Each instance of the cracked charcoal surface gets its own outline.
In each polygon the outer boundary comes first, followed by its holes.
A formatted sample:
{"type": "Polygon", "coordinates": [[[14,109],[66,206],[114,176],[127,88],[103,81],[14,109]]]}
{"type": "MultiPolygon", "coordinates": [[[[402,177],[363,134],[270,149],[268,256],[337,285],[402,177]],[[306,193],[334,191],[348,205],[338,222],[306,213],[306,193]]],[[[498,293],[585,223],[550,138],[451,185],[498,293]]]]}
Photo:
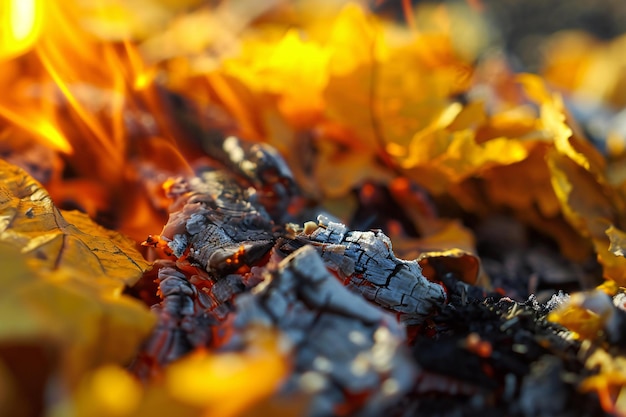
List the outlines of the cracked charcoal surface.
{"type": "MultiPolygon", "coordinates": [[[[203,307],[198,305],[198,290],[188,280],[185,274],[178,270],[172,262],[160,261],[154,266],[159,269],[157,281],[163,302],[156,304],[152,308],[158,318],[156,327],[144,345],[143,354],[162,364],[168,363],[184,355],[196,347],[206,346],[211,338],[211,326],[215,325],[215,320],[208,314],[203,307]]],[[[135,372],[142,374],[149,371],[142,369],[140,360],[135,368],[135,372]]]]}
{"type": "MultiPolygon", "coordinates": [[[[407,324],[417,324],[446,302],[446,294],[442,285],[430,281],[422,275],[418,262],[399,259],[393,253],[390,239],[379,230],[363,232],[349,230],[342,224],[329,221],[320,215],[318,227],[310,233],[302,232],[296,237],[299,245],[312,244],[318,251],[328,267],[336,272],[348,288],[360,293],[367,299],[385,308],[398,313],[401,321],[407,324]]],[[[289,245],[284,245],[283,249],[289,250],[289,245]]]]}
{"type": "Polygon", "coordinates": [[[426,375],[419,380],[412,396],[405,400],[412,412],[408,414],[398,411],[398,415],[455,416],[462,415],[562,416],[585,416],[604,415],[595,396],[578,392],[575,387],[592,372],[585,368],[580,342],[573,340],[570,333],[560,326],[546,321],[547,314],[559,301],[541,305],[532,298],[522,304],[506,298],[472,299],[462,303],[459,295],[452,295],[450,304],[435,317],[432,324],[436,334],[434,338],[418,336],[413,347],[413,356],[426,375]],[[480,340],[488,342],[493,350],[488,356],[482,357],[466,347],[469,334],[477,335],[480,340]],[[447,378],[443,384],[432,382],[432,374],[447,378]],[[463,388],[455,393],[448,391],[455,386],[463,388]]]}
{"type": "MultiPolygon", "coordinates": [[[[245,156],[230,167],[234,173],[207,169],[194,178],[177,180],[169,192],[175,200],[170,218],[161,235],[178,262],[158,261],[158,283],[162,302],[153,307],[159,323],[137,362],[159,367],[201,346],[238,350],[248,327],[261,325],[280,330],[291,342],[294,369],[282,389],[284,393],[302,391],[312,394],[310,416],[350,415],[429,416],[495,415],[528,416],[586,416],[603,415],[596,395],[578,393],[576,386],[594,372],[585,368],[584,361],[588,354],[566,329],[546,321],[547,313],[567,300],[567,295],[556,296],[543,305],[532,298],[520,303],[457,280],[453,271],[442,271],[441,283],[426,280],[418,263],[396,258],[389,239],[381,230],[355,231],[323,216],[301,228],[286,224],[276,209],[288,203],[278,201],[293,194],[283,180],[277,181],[286,171],[265,164],[276,156],[272,154],[262,162],[265,178],[256,177],[245,156]],[[223,345],[215,346],[213,335],[230,325],[232,337],[223,345]],[[263,190],[270,186],[278,187],[275,194],[263,190]],[[199,269],[192,273],[186,263],[199,269]]],[[[615,349],[624,349],[622,331],[626,326],[624,299],[619,295],[601,305],[615,310],[606,325],[606,341],[615,349]]],[[[235,142],[228,155],[239,157],[235,142]]],[[[134,368],[138,375],[145,375],[141,367],[134,368]]],[[[263,159],[263,152],[250,160],[263,159]]]]}
{"type": "Polygon", "coordinates": [[[235,271],[240,265],[236,263],[228,263],[227,260],[243,249],[245,265],[253,265],[271,249],[275,238],[274,223],[262,205],[254,203],[254,191],[242,188],[232,177],[221,171],[206,171],[189,180],[179,179],[175,192],[172,196],[177,198],[174,207],[178,209],[173,211],[161,235],[169,241],[168,245],[176,257],[181,257],[188,249],[188,258],[190,262],[203,268],[216,278],[221,274],[235,271]]]}
{"type": "Polygon", "coordinates": [[[286,390],[302,387],[306,390],[306,378],[313,374],[317,376],[320,382],[312,399],[310,415],[316,416],[332,415],[337,406],[347,402],[350,395],[365,395],[365,402],[352,410],[353,415],[372,416],[378,415],[410,388],[416,370],[403,345],[404,331],[393,316],[371,305],[358,295],[349,291],[327,270],[321,257],[311,246],[305,246],[283,260],[260,291],[239,296],[236,301],[237,310],[234,321],[236,330],[259,323],[280,329],[294,344],[295,370],[286,386],[286,390]],[[386,384],[395,386],[395,390],[385,393],[379,389],[386,384]]]}

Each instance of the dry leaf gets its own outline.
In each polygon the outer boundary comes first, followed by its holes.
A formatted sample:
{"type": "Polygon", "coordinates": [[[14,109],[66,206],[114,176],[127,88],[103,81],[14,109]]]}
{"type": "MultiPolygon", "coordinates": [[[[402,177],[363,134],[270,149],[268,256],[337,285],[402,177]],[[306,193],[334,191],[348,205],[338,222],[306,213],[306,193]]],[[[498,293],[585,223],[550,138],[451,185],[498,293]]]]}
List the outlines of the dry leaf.
{"type": "Polygon", "coordinates": [[[276,104],[282,115],[294,125],[300,125],[321,113],[323,109],[323,100],[321,94],[326,86],[328,75],[328,61],[330,52],[317,43],[310,40],[305,41],[299,32],[292,28],[282,38],[266,40],[262,38],[252,37],[244,43],[241,54],[235,58],[224,61],[223,70],[229,77],[233,77],[245,85],[255,94],[271,94],[277,97],[276,104]]]}
{"type": "Polygon", "coordinates": [[[595,291],[572,294],[568,300],[558,307],[548,315],[548,320],[561,324],[573,332],[574,337],[594,341],[602,337],[605,326],[610,317],[613,313],[614,308],[608,295],[601,291],[595,291]]]}
{"type": "MultiPolygon", "coordinates": [[[[467,89],[472,57],[459,53],[445,23],[418,34],[377,17],[357,4],[348,4],[334,15],[315,13],[302,17],[296,29],[280,19],[249,28],[240,38],[241,52],[228,58],[220,67],[203,68],[192,64],[193,78],[173,73],[172,84],[177,90],[203,101],[217,101],[237,117],[242,136],[268,141],[284,152],[295,166],[307,164],[302,155],[298,132],[313,132],[317,153],[311,170],[326,197],[337,197],[369,180],[386,183],[392,176],[388,166],[403,163],[407,155],[398,155],[395,162],[386,153],[406,148],[416,133],[428,129],[422,136],[444,127],[439,120],[449,114],[450,97],[467,89]],[[212,95],[203,95],[197,84],[204,73],[212,95]]],[[[473,151],[470,166],[458,175],[465,176],[503,160],[507,163],[524,157],[525,148],[514,144],[501,155],[502,143],[479,144],[474,142],[472,132],[466,133],[461,127],[469,129],[485,118],[482,106],[474,106],[472,111],[462,112],[451,136],[460,136],[450,151],[450,167],[443,166],[430,176],[448,175],[460,164],[459,153],[473,151]]],[[[422,142],[415,151],[421,155],[425,146],[422,142]]],[[[430,177],[423,177],[421,182],[430,184],[430,177]]],[[[436,143],[439,138],[434,136],[430,143],[436,143]]]]}
{"type": "Polygon", "coordinates": [[[56,208],[47,192],[23,170],[0,160],[0,241],[8,243],[16,247],[39,269],[46,271],[56,271],[67,267],[79,270],[85,280],[100,280],[119,289],[125,284],[132,285],[141,275],[148,264],[137,251],[133,242],[116,233],[105,229],[94,223],[84,214],[77,212],[61,212],[56,208]]]}
{"type": "Polygon", "coordinates": [[[81,213],[57,211],[45,190],[22,170],[0,160],[0,264],[3,270],[0,280],[3,290],[0,296],[0,362],[6,361],[16,376],[26,371],[36,358],[28,352],[35,351],[48,358],[47,366],[30,375],[28,385],[16,378],[11,388],[18,393],[12,406],[21,407],[18,403],[24,400],[24,390],[38,380],[42,391],[28,394],[25,400],[43,403],[47,382],[70,390],[85,372],[100,365],[110,363],[124,364],[131,360],[143,338],[149,333],[155,319],[143,304],[122,294],[124,285],[134,283],[148,266],[129,240],[95,224],[81,213]],[[16,352],[14,348],[20,346],[28,347],[16,352]]]}
{"type": "MultiPolygon", "coordinates": [[[[590,173],[565,156],[553,152],[549,154],[548,163],[552,173],[552,183],[557,196],[561,202],[564,215],[580,234],[590,240],[598,257],[599,262],[603,265],[603,274],[606,279],[612,279],[622,286],[626,281],[626,259],[615,255],[610,250],[609,230],[615,230],[613,225],[618,222],[615,206],[609,197],[613,191],[604,187],[596,181],[590,173]]],[[[613,238],[617,237],[613,233],[613,238]]]]}
{"type": "Polygon", "coordinates": [[[587,360],[585,364],[586,368],[592,370],[597,371],[598,373],[585,379],[579,386],[580,392],[596,392],[599,398],[601,405],[605,412],[620,417],[626,416],[626,359],[622,356],[614,356],[603,349],[597,349],[587,360]]]}
{"type": "Polygon", "coordinates": [[[585,98],[586,100],[607,103],[617,108],[624,107],[624,77],[623,68],[626,62],[621,52],[626,44],[626,36],[622,35],[607,41],[596,39],[592,35],[578,31],[560,31],[546,41],[543,66],[541,73],[549,83],[585,98]]]}
{"type": "Polygon", "coordinates": [[[133,357],[140,343],[149,332],[155,319],[146,308],[136,300],[121,295],[116,282],[108,284],[86,276],[84,272],[67,265],[53,272],[45,272],[15,248],[3,242],[0,246],[0,261],[4,271],[0,280],[4,289],[0,297],[0,362],[8,361],[15,375],[29,374],[28,382],[16,378],[11,388],[19,394],[13,397],[16,401],[43,402],[47,381],[65,389],[71,389],[82,375],[91,368],[108,363],[125,364],[133,357]],[[45,366],[40,366],[36,372],[29,372],[30,364],[35,363],[40,355],[48,358],[45,366]],[[42,387],[42,392],[23,392],[35,383],[42,387]]]}
{"type": "Polygon", "coordinates": [[[626,257],[626,253],[624,252],[626,245],[626,233],[621,230],[617,229],[613,224],[605,232],[608,237],[610,241],[610,245],[608,250],[614,254],[615,256],[626,257]]]}
{"type": "MultiPolygon", "coordinates": [[[[117,366],[104,366],[87,375],[82,381],[75,400],[79,417],[107,417],[113,415],[117,417],[149,417],[157,415],[234,417],[248,412],[259,404],[269,404],[288,371],[289,365],[281,346],[281,336],[265,329],[257,329],[246,336],[253,338],[247,348],[239,352],[212,353],[202,350],[196,351],[167,367],[162,378],[156,379],[142,387],[128,371],[117,366]]],[[[304,411],[289,404],[278,405],[279,413],[292,409],[292,416],[304,411]]]]}
{"type": "Polygon", "coordinates": [[[427,252],[420,254],[416,261],[421,265],[423,275],[432,280],[441,279],[440,273],[452,273],[462,281],[471,284],[476,284],[479,275],[480,265],[478,257],[470,253],[455,249],[438,252],[427,252]]]}
{"type": "Polygon", "coordinates": [[[563,214],[571,225],[583,236],[591,241],[599,261],[603,266],[603,274],[606,279],[612,279],[622,286],[626,281],[626,258],[618,257],[610,251],[610,238],[612,234],[615,239],[615,233],[611,234],[608,230],[616,230],[614,225],[622,223],[618,213],[622,213],[618,208],[622,203],[616,193],[607,186],[605,181],[598,182],[592,173],[586,170],[567,156],[559,153],[555,150],[548,155],[548,165],[551,171],[553,188],[562,206],[563,214]]]}

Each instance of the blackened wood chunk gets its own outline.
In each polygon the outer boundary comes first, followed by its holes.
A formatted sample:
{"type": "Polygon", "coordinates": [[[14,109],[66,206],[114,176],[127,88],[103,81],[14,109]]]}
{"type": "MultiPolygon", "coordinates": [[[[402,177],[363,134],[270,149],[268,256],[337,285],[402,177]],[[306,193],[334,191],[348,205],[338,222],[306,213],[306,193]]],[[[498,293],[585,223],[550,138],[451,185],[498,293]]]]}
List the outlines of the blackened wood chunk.
{"type": "Polygon", "coordinates": [[[162,302],[151,307],[157,317],[157,323],[149,339],[145,343],[141,353],[145,358],[149,358],[149,362],[160,366],[166,364],[183,356],[195,348],[206,346],[210,343],[212,327],[216,321],[205,308],[195,286],[190,283],[186,275],[175,267],[174,263],[160,260],[155,267],[159,268],[157,281],[162,302]]]}
{"type": "Polygon", "coordinates": [[[186,256],[191,263],[204,269],[215,279],[233,272],[243,266],[252,266],[264,257],[273,246],[275,238],[274,223],[264,208],[255,202],[253,189],[244,188],[232,177],[221,171],[205,171],[190,180],[179,179],[176,189],[179,194],[173,206],[176,210],[171,215],[160,237],[167,241],[170,249],[176,257],[186,256]]]}
{"type": "Polygon", "coordinates": [[[282,249],[287,251],[292,250],[300,244],[311,244],[316,248],[328,268],[336,272],[348,288],[361,294],[364,298],[398,314],[401,321],[406,324],[418,324],[444,304],[447,299],[446,292],[441,284],[430,281],[422,275],[418,262],[399,259],[393,254],[391,240],[381,230],[365,231],[350,231],[343,224],[330,221],[323,216],[319,216],[317,227],[307,227],[297,237],[296,242],[283,245],[282,249]]]}
{"type": "Polygon", "coordinates": [[[377,415],[394,402],[411,387],[416,370],[404,347],[404,330],[396,321],[394,316],[377,308],[343,286],[327,269],[322,258],[312,246],[305,246],[284,259],[271,274],[271,280],[261,285],[253,292],[240,295],[235,301],[236,309],[234,324],[236,329],[242,331],[249,326],[262,325],[279,329],[293,342],[295,369],[285,389],[300,389],[314,393],[310,413],[314,416],[334,415],[341,407],[358,404],[358,408],[349,410],[354,415],[377,415]],[[350,401],[355,396],[362,398],[360,402],[350,401]]]}

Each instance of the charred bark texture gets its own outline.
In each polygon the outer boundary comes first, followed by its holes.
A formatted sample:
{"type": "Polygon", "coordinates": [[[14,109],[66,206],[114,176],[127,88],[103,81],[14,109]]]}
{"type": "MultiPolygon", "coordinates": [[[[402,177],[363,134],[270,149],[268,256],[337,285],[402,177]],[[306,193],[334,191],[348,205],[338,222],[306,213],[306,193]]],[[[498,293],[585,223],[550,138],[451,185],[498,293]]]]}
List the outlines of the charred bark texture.
{"type": "Polygon", "coordinates": [[[334,271],[348,288],[360,293],[366,299],[398,314],[401,321],[408,324],[418,324],[445,303],[447,297],[442,285],[430,281],[422,275],[418,262],[399,259],[393,254],[391,240],[379,230],[365,232],[348,230],[343,224],[330,221],[323,216],[319,216],[317,225],[312,225],[298,233],[295,239],[281,246],[282,250],[289,251],[298,246],[311,245],[317,249],[328,268],[334,271]]]}
{"type": "Polygon", "coordinates": [[[216,346],[215,334],[230,333],[231,337],[220,347],[235,349],[246,329],[260,324],[280,331],[292,342],[295,370],[284,389],[313,392],[312,415],[379,415],[411,388],[418,369],[407,353],[405,329],[396,319],[408,324],[419,324],[448,302],[443,284],[431,282],[423,276],[418,262],[399,259],[393,253],[390,239],[379,230],[359,232],[320,216],[318,223],[307,222],[304,227],[286,223],[288,207],[297,194],[288,170],[276,152],[262,146],[248,146],[233,138],[221,142],[215,153],[228,161],[223,164],[228,170],[202,170],[194,178],[178,178],[170,184],[169,195],[174,199],[169,220],[158,237],[151,236],[145,244],[159,247],[177,261],[159,263],[158,284],[162,302],[153,308],[158,316],[158,327],[144,349],[144,363],[164,364],[199,346],[216,346]]]}

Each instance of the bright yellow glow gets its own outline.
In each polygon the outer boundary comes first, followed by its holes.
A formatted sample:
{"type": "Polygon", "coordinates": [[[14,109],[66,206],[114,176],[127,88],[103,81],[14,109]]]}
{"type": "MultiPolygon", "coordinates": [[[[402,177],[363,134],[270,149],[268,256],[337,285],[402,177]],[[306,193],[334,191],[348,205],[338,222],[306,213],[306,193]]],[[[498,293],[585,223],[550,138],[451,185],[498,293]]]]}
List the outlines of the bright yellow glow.
{"type": "Polygon", "coordinates": [[[14,39],[18,41],[26,39],[30,36],[35,26],[36,16],[37,12],[36,7],[36,0],[13,0],[10,9],[11,30],[14,39]]]}
{"type": "Polygon", "coordinates": [[[54,126],[45,120],[40,120],[39,123],[36,123],[35,130],[48,140],[49,144],[63,152],[68,153],[68,154],[73,152],[73,148],[64,135],[54,126]]]}
{"type": "Polygon", "coordinates": [[[0,0],[0,59],[5,58],[9,58],[23,53],[31,49],[38,38],[41,30],[41,21],[43,4],[42,0],[0,0]]]}
{"type": "Polygon", "coordinates": [[[9,120],[21,128],[36,133],[41,140],[54,149],[69,154],[73,153],[73,148],[65,136],[49,121],[45,119],[46,114],[33,112],[27,116],[27,115],[12,111],[10,109],[0,105],[0,116],[9,120]]]}
{"type": "Polygon", "coordinates": [[[108,365],[97,370],[93,375],[91,381],[91,388],[93,391],[92,401],[99,405],[104,415],[117,416],[126,416],[131,415],[139,403],[141,392],[141,385],[134,379],[130,373],[122,368],[112,365],[108,365]]]}

